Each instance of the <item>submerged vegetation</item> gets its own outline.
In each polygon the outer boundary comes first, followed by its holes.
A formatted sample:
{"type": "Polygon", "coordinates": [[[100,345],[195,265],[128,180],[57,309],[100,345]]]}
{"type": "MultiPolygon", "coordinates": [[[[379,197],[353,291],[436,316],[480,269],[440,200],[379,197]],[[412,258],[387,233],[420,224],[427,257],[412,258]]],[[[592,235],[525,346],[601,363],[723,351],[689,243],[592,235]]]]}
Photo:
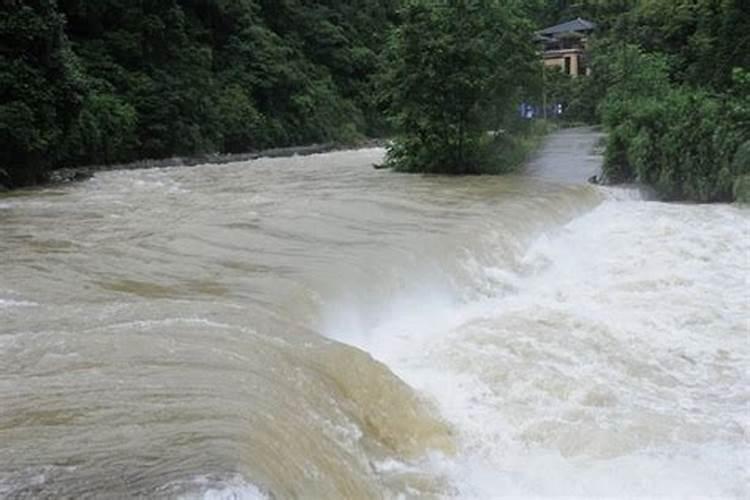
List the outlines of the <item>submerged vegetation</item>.
{"type": "Polygon", "coordinates": [[[560,105],[566,123],[603,123],[609,136],[603,173],[609,182],[642,182],[652,185],[666,200],[725,201],[748,196],[750,127],[750,3],[743,0],[451,0],[440,2],[428,0],[199,0],[5,0],[0,11],[0,186],[15,187],[44,181],[50,169],[75,165],[120,163],[149,158],[252,151],[264,148],[326,142],[350,143],[364,137],[391,135],[395,138],[386,163],[401,171],[461,174],[506,172],[521,163],[547,125],[519,118],[518,104],[560,105]],[[581,16],[597,23],[586,57],[592,75],[572,77],[542,66],[534,42],[535,29],[581,16]]]}

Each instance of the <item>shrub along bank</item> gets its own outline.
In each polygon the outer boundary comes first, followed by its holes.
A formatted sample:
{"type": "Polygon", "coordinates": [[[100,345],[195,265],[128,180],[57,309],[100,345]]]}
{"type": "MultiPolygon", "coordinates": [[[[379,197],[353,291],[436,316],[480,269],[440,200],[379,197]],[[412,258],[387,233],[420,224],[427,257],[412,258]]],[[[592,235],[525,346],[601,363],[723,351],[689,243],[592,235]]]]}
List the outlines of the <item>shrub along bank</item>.
{"type": "Polygon", "coordinates": [[[749,74],[740,70],[735,71],[734,80],[729,92],[722,94],[712,93],[705,89],[673,84],[668,80],[665,61],[659,56],[646,54],[634,46],[621,48],[629,65],[635,61],[638,71],[623,72],[624,78],[611,89],[601,106],[602,119],[609,132],[604,168],[604,174],[610,183],[638,181],[652,186],[664,200],[685,200],[705,202],[734,200],[743,183],[742,178],[750,173],[747,150],[750,139],[750,94],[748,86],[749,74]]]}

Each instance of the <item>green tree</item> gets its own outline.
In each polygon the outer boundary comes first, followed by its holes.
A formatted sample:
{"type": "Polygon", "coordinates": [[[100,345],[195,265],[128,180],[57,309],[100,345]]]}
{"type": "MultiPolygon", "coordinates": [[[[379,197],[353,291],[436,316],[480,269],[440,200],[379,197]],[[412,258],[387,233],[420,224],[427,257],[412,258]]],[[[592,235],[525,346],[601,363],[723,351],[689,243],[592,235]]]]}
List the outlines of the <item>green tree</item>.
{"type": "Polygon", "coordinates": [[[731,86],[733,67],[750,67],[750,4],[745,0],[640,0],[630,14],[624,17],[616,34],[619,38],[639,45],[648,52],[660,52],[668,57],[672,80],[721,91],[731,86]]]}
{"type": "Polygon", "coordinates": [[[486,170],[491,158],[491,152],[499,143],[487,132],[501,128],[524,84],[536,73],[530,25],[520,16],[514,3],[495,0],[453,0],[439,3],[419,0],[410,0],[401,13],[402,22],[392,37],[388,58],[388,71],[384,78],[385,94],[389,115],[399,135],[388,153],[388,164],[401,171],[464,174],[479,173],[486,170]]]}
{"type": "MultiPolygon", "coordinates": [[[[145,0],[139,3],[125,0],[60,0],[70,21],[70,37],[99,95],[112,95],[137,111],[136,146],[129,149],[134,157],[156,157],[212,151],[235,152],[266,147],[325,141],[348,140],[362,133],[383,131],[373,100],[373,77],[377,72],[380,48],[395,16],[396,0],[357,1],[325,0],[145,0]]],[[[70,161],[86,161],[79,154],[70,161]]]]}
{"type": "Polygon", "coordinates": [[[386,129],[374,95],[382,48],[397,15],[399,0],[45,0],[0,0],[0,137],[2,144],[0,175],[4,184],[32,183],[41,179],[48,168],[89,163],[107,163],[211,152],[238,152],[268,147],[328,141],[351,141],[365,134],[383,133],[386,129]]]}
{"type": "Polygon", "coordinates": [[[44,179],[47,169],[55,164],[81,106],[84,92],[84,83],[64,32],[64,20],[54,0],[3,0],[0,12],[0,183],[13,187],[37,183],[44,179]]]}
{"type": "Polygon", "coordinates": [[[131,158],[137,145],[137,114],[135,109],[121,98],[113,94],[92,92],[84,101],[82,110],[75,123],[64,150],[66,164],[107,164],[126,161],[131,158]]]}

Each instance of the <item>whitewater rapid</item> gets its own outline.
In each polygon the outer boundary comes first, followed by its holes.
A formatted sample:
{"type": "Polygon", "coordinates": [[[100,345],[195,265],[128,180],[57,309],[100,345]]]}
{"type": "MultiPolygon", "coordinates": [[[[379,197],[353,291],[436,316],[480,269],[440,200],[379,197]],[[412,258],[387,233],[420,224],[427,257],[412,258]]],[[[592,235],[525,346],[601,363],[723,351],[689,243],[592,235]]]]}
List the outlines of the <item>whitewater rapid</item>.
{"type": "Polygon", "coordinates": [[[727,206],[692,206],[617,199],[617,191],[604,192],[604,201],[589,213],[538,237],[511,269],[484,268],[497,282],[497,296],[451,307],[448,300],[423,303],[359,335],[358,345],[383,361],[413,387],[435,399],[443,416],[457,428],[460,445],[457,457],[433,456],[429,465],[453,479],[453,495],[463,498],[536,497],[745,498],[750,494],[750,380],[749,293],[750,225],[746,209],[727,206]]]}

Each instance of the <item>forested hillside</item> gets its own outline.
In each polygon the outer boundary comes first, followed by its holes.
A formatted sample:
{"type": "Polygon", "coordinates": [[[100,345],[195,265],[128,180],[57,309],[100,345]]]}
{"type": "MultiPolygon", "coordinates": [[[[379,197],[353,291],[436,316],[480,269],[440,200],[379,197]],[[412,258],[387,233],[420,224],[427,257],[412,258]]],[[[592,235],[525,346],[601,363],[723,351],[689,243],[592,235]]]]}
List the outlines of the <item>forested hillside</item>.
{"type": "Polygon", "coordinates": [[[14,185],[35,183],[48,167],[72,164],[107,163],[209,152],[238,152],[267,147],[353,139],[358,136],[378,134],[384,124],[375,109],[373,78],[377,73],[378,55],[397,13],[397,0],[142,0],[3,0],[0,22],[0,183],[14,185]]]}
{"type": "Polygon", "coordinates": [[[61,166],[116,163],[148,158],[236,152],[319,142],[352,142],[361,137],[391,134],[396,138],[388,162],[403,171],[455,173],[502,172],[522,161],[531,127],[516,117],[519,102],[561,104],[564,122],[603,123],[610,133],[604,174],[610,182],[639,181],[653,185],[665,198],[716,201],[737,198],[737,188],[750,182],[750,1],[739,0],[357,0],[1,0],[0,25],[0,186],[15,187],[44,181],[47,170],[61,166]],[[598,25],[586,55],[592,76],[574,79],[543,66],[533,44],[534,29],[582,16],[598,25]],[[486,131],[511,131],[488,138],[486,131]]]}

